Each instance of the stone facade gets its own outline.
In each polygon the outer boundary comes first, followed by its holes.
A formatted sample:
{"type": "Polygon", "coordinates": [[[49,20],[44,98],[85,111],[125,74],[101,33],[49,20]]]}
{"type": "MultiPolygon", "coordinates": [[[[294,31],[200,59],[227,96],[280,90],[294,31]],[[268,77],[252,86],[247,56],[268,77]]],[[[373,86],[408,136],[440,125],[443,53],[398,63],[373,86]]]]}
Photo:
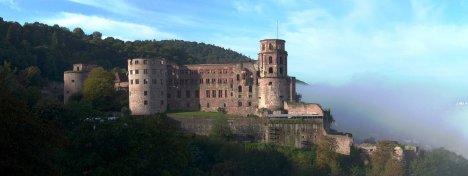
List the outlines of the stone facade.
{"type": "Polygon", "coordinates": [[[287,73],[287,53],[285,50],[285,41],[277,39],[268,39],[260,41],[260,51],[258,61],[245,63],[229,64],[205,64],[179,65],[167,62],[165,59],[145,58],[136,58],[128,60],[129,79],[129,95],[130,109],[133,115],[143,115],[169,111],[216,111],[221,108],[227,113],[244,115],[257,114],[258,110],[264,108],[271,110],[283,109],[283,103],[287,101],[296,101],[295,81],[295,77],[289,77],[287,73]]]}

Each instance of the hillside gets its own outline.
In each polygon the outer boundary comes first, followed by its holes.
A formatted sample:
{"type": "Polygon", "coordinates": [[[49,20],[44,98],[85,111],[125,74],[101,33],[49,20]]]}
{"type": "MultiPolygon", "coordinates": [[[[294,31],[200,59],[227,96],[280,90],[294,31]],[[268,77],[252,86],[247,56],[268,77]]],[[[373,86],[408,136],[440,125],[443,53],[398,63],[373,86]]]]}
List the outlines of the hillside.
{"type": "Polygon", "coordinates": [[[168,40],[158,41],[154,40],[138,41],[124,41],[110,37],[103,39],[101,33],[97,32],[90,34],[85,34],[79,27],[71,31],[67,28],[56,25],[52,26],[36,22],[22,25],[16,22],[12,22],[4,21],[0,16],[0,63],[6,61],[11,62],[13,66],[21,69],[34,65],[39,67],[44,77],[54,80],[62,80],[63,72],[68,69],[72,63],[86,63],[97,64],[109,69],[115,67],[126,68],[126,58],[139,57],[163,57],[179,64],[208,63],[233,63],[248,59],[246,56],[234,51],[217,46],[209,44],[176,40],[168,40]]]}

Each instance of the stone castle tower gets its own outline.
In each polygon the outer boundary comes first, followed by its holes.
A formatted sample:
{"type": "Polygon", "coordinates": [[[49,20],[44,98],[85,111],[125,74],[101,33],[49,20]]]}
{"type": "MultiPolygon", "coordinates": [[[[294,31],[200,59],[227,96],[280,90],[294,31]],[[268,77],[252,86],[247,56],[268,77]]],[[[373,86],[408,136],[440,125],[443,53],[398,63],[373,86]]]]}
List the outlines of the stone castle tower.
{"type": "Polygon", "coordinates": [[[292,98],[288,94],[288,88],[287,59],[288,54],[285,48],[285,41],[278,39],[266,39],[260,41],[260,51],[258,55],[258,63],[260,74],[258,81],[259,87],[259,99],[258,108],[265,108],[274,110],[283,108],[283,102],[287,101],[292,98]]]}
{"type": "Polygon", "coordinates": [[[64,72],[64,103],[67,103],[69,97],[75,93],[81,92],[83,88],[84,82],[84,81],[87,77],[88,73],[94,68],[98,66],[95,65],[81,64],[73,64],[73,69],[64,72]]]}
{"type": "Polygon", "coordinates": [[[147,59],[137,58],[128,60],[129,80],[129,107],[133,114],[139,115],[144,114],[153,114],[163,112],[165,112],[167,108],[167,98],[166,94],[167,90],[167,66],[164,60],[147,59]]]}

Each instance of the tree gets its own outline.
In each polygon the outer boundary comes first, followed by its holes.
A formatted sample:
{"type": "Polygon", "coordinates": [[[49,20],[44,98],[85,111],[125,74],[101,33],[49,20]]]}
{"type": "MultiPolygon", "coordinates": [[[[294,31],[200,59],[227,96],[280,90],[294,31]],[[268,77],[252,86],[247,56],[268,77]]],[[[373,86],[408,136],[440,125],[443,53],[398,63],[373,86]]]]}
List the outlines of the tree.
{"type": "Polygon", "coordinates": [[[395,155],[394,150],[397,145],[397,143],[392,141],[379,141],[377,144],[377,149],[371,157],[371,175],[376,176],[380,176],[382,175],[387,176],[393,175],[397,176],[406,174],[405,173],[405,169],[403,164],[402,161],[398,160],[395,155]]]}
{"type": "Polygon", "coordinates": [[[338,153],[336,153],[337,144],[335,139],[324,135],[321,135],[319,141],[320,141],[317,148],[316,162],[316,166],[318,170],[322,172],[322,174],[329,173],[334,176],[341,175],[342,173],[341,167],[339,162],[338,159],[338,153]]]}
{"type": "Polygon", "coordinates": [[[98,67],[91,70],[86,79],[84,83],[83,93],[84,99],[92,103],[94,107],[95,107],[99,110],[107,110],[112,107],[112,103],[113,97],[115,91],[114,86],[114,75],[101,67],[98,67]]]}
{"type": "Polygon", "coordinates": [[[441,148],[438,149],[435,149],[424,153],[410,164],[410,174],[413,176],[436,176],[440,175],[449,176],[466,175],[468,172],[468,161],[461,156],[457,155],[454,153],[441,148]]]}
{"type": "Polygon", "coordinates": [[[123,118],[115,120],[91,120],[84,121],[81,125],[70,132],[70,144],[62,151],[58,157],[58,163],[65,175],[154,175],[183,175],[190,170],[189,166],[192,159],[188,146],[187,140],[164,122],[159,119],[164,117],[146,117],[142,119],[127,119],[123,118]]]}

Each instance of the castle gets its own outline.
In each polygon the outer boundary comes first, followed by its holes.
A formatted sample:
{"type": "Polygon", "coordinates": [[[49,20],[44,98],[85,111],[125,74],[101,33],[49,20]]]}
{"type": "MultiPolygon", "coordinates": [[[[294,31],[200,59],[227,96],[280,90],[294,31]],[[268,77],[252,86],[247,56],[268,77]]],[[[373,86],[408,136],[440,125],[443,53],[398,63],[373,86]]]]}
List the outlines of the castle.
{"type": "Polygon", "coordinates": [[[258,61],[234,64],[204,64],[182,65],[173,64],[163,59],[147,59],[143,58],[129,59],[128,64],[129,95],[130,109],[133,115],[142,115],[170,111],[216,111],[220,108],[227,113],[245,115],[256,114],[261,110],[266,110],[271,112],[284,109],[284,102],[296,101],[295,78],[287,75],[288,54],[285,48],[285,41],[277,39],[260,40],[260,51],[258,55],[258,61]]]}
{"type": "MultiPolygon", "coordinates": [[[[245,139],[298,147],[309,147],[313,144],[319,143],[320,136],[327,136],[336,140],[338,153],[349,155],[353,140],[350,134],[339,133],[329,128],[333,120],[328,110],[324,111],[319,104],[311,103],[299,103],[295,88],[296,79],[287,75],[288,54],[285,48],[285,41],[278,39],[266,39],[260,41],[260,50],[257,61],[233,64],[202,64],[180,65],[168,61],[164,59],[150,58],[138,58],[128,59],[128,77],[117,73],[114,83],[117,90],[128,90],[129,96],[129,106],[132,115],[146,115],[174,111],[204,111],[213,112],[218,111],[245,116],[256,115],[264,118],[238,118],[228,119],[230,128],[235,136],[245,139]]],[[[96,65],[74,64],[72,70],[64,72],[64,102],[66,102],[72,94],[82,91],[84,82],[89,72],[96,65]]],[[[199,135],[208,135],[211,128],[213,119],[197,117],[182,117],[172,116],[171,118],[178,122],[180,130],[199,135]]]]}

